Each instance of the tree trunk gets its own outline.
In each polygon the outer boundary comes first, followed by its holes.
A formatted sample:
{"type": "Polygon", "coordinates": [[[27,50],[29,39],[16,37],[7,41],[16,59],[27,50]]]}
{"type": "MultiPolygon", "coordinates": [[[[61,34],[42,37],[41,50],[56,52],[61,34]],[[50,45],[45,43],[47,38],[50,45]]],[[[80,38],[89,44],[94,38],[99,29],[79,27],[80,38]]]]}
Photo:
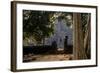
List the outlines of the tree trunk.
{"type": "Polygon", "coordinates": [[[73,27],[74,33],[73,31],[74,36],[73,37],[74,43],[73,47],[74,45],[73,49],[74,47],[73,53],[74,51],[74,59],[77,59],[75,60],[80,59],[86,59],[86,56],[84,46],[84,41],[82,28],[81,19],[81,14],[79,13],[73,13],[73,27]]]}
{"type": "Polygon", "coordinates": [[[90,24],[90,16],[88,14],[88,17],[87,24],[86,29],[87,27],[84,39],[84,47],[86,54],[87,58],[90,58],[90,44],[91,38],[91,34],[90,29],[91,31],[90,24]]]}

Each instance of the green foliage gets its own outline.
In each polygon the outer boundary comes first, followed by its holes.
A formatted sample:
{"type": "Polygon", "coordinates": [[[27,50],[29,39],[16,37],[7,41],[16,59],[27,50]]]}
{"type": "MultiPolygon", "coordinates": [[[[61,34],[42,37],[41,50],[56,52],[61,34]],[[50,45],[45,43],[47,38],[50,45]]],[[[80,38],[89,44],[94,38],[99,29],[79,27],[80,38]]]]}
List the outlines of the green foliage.
{"type": "Polygon", "coordinates": [[[58,18],[59,21],[63,19],[67,20],[66,21],[66,26],[69,27],[72,25],[73,21],[72,17],[73,19],[73,13],[66,12],[68,13],[64,12],[61,12],[58,18]]]}
{"type": "Polygon", "coordinates": [[[84,37],[85,37],[85,33],[86,33],[88,29],[87,28],[88,22],[88,18],[90,14],[88,13],[83,13],[81,14],[81,18],[82,22],[81,20],[82,24],[82,28],[84,37]]]}
{"type": "Polygon", "coordinates": [[[27,10],[23,10],[23,38],[26,39],[24,38],[29,38],[31,35],[34,39],[34,40],[38,42],[38,43],[42,41],[44,41],[42,40],[46,37],[50,37],[53,33],[54,35],[54,31],[55,21],[57,18],[59,22],[61,20],[64,19],[65,19],[67,24],[65,25],[70,26],[72,22],[72,19],[70,19],[66,16],[70,15],[72,18],[72,13],[60,12],[45,11],[39,11],[27,10]]]}
{"type": "Polygon", "coordinates": [[[53,12],[38,11],[24,10],[23,11],[23,29],[24,35],[23,33],[24,37],[25,40],[25,37],[33,36],[34,38],[37,42],[42,41],[43,38],[48,37],[52,34],[53,34],[53,30],[54,31],[52,22],[50,20],[50,15],[52,18],[53,12]]]}

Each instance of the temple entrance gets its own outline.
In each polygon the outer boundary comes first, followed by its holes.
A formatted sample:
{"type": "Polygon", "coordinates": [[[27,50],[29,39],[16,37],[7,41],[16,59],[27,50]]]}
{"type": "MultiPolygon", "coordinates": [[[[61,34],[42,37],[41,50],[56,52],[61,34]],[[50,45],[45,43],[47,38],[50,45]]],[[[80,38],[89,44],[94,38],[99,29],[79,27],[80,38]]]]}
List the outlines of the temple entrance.
{"type": "Polygon", "coordinates": [[[73,44],[72,40],[73,36],[72,33],[73,35],[73,31],[72,24],[69,26],[65,25],[67,24],[65,19],[60,19],[62,20],[56,19],[55,22],[54,30],[54,34],[50,37],[45,39],[45,45],[50,45],[55,42],[56,45],[57,43],[57,50],[60,51],[68,51],[68,47],[69,49],[70,51],[70,49],[71,48],[72,48],[73,44]],[[70,45],[71,47],[70,48],[69,47],[70,45]]]}

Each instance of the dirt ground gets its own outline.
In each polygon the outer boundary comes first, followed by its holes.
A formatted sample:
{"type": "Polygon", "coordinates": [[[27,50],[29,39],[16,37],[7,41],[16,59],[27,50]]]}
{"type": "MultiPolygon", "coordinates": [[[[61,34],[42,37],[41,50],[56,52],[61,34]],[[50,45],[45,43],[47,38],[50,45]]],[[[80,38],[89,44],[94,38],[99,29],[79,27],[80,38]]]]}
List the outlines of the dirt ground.
{"type": "Polygon", "coordinates": [[[43,61],[61,61],[68,60],[72,60],[72,54],[54,54],[40,55],[28,54],[29,55],[24,55],[23,60],[23,62],[33,62],[36,61],[34,62],[43,61]]]}

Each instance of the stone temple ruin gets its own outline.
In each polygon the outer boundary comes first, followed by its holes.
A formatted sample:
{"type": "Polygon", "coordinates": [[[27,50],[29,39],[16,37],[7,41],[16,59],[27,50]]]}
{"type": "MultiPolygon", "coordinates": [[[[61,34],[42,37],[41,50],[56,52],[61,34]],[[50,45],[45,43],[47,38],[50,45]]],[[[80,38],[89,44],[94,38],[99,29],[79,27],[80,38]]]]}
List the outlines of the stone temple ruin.
{"type": "Polygon", "coordinates": [[[65,46],[66,45],[73,45],[72,40],[73,36],[72,38],[73,31],[72,33],[72,28],[71,28],[66,25],[66,21],[64,19],[59,21],[57,20],[59,19],[56,19],[55,24],[54,30],[54,34],[50,37],[49,38],[45,38],[45,45],[52,45],[53,42],[56,42],[58,50],[60,48],[64,49],[64,43],[66,42],[65,46]]]}

